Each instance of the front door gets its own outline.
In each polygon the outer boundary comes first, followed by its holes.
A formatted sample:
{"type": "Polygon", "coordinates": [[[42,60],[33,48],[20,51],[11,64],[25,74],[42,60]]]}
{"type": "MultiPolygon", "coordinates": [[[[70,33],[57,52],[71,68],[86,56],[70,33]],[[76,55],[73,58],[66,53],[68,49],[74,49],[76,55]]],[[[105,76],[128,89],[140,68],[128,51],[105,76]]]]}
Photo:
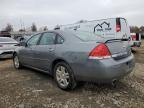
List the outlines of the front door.
{"type": "Polygon", "coordinates": [[[33,48],[34,50],[36,46],[41,35],[42,34],[39,34],[32,36],[28,41],[25,47],[22,48],[24,49],[19,52],[21,56],[20,55],[21,59],[20,57],[22,63],[25,65],[32,66],[34,66],[33,56],[34,52],[33,54],[33,48]]]}

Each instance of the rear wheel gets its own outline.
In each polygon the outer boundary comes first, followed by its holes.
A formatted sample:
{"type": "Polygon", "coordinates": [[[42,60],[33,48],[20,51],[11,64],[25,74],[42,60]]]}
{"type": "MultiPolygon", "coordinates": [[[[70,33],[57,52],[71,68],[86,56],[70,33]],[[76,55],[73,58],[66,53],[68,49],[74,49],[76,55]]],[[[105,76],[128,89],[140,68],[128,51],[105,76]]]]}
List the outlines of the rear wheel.
{"type": "Polygon", "coordinates": [[[20,69],[22,66],[19,61],[19,59],[17,55],[15,54],[13,58],[13,62],[14,66],[16,69],[20,69]]]}
{"type": "Polygon", "coordinates": [[[75,88],[77,84],[76,80],[75,80],[73,72],[69,65],[64,62],[60,62],[56,64],[54,70],[54,77],[57,84],[59,88],[63,89],[64,90],[70,90],[75,88]]]}

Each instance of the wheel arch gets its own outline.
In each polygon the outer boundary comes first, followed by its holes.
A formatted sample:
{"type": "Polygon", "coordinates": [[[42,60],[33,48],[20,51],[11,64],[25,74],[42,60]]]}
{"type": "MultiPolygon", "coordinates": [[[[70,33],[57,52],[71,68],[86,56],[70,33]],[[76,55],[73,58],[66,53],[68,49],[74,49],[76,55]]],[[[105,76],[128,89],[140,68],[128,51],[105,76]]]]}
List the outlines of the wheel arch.
{"type": "Polygon", "coordinates": [[[14,55],[18,54],[17,53],[15,50],[13,53],[13,58],[14,56],[14,55]]]}
{"type": "Polygon", "coordinates": [[[71,67],[67,61],[61,58],[57,58],[59,59],[55,59],[52,63],[51,68],[52,76],[53,74],[54,68],[56,64],[60,62],[64,62],[70,66],[71,69],[71,67]]]}

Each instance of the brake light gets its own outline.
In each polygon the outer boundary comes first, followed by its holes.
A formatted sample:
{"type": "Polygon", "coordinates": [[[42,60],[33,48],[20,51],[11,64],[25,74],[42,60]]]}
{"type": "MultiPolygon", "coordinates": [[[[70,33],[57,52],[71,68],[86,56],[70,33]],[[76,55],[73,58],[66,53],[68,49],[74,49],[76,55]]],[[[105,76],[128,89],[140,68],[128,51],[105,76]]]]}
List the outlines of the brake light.
{"type": "Polygon", "coordinates": [[[0,45],[0,47],[3,47],[3,45],[0,45]]]}
{"type": "Polygon", "coordinates": [[[107,46],[103,43],[102,43],[97,46],[90,52],[89,57],[89,58],[93,58],[100,59],[107,58],[111,57],[111,54],[107,46]]]}
{"type": "Polygon", "coordinates": [[[120,18],[116,18],[116,32],[120,32],[121,31],[121,27],[120,18]]]}

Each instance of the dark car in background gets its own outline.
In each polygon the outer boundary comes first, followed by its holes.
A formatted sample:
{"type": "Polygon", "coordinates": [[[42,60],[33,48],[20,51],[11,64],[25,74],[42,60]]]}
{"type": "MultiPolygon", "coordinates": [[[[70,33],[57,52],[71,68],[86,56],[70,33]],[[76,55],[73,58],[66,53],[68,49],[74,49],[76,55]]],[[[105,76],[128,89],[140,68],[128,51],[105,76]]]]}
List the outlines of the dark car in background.
{"type": "Polygon", "coordinates": [[[11,37],[11,36],[10,32],[6,31],[2,30],[4,31],[0,31],[0,37],[11,37]]]}
{"type": "Polygon", "coordinates": [[[86,81],[104,83],[113,83],[124,77],[126,75],[133,71],[134,65],[134,57],[132,53],[131,52],[131,48],[122,41],[117,39],[105,40],[102,38],[96,36],[96,34],[87,32],[75,31],[66,31],[56,30],[54,31],[50,31],[39,33],[35,35],[34,35],[25,43],[24,43],[22,47],[16,49],[16,50],[13,55],[13,60],[15,68],[19,69],[23,66],[29,67],[49,74],[53,76],[58,86],[62,89],[67,90],[72,89],[76,87],[78,81],[86,81]]]}

